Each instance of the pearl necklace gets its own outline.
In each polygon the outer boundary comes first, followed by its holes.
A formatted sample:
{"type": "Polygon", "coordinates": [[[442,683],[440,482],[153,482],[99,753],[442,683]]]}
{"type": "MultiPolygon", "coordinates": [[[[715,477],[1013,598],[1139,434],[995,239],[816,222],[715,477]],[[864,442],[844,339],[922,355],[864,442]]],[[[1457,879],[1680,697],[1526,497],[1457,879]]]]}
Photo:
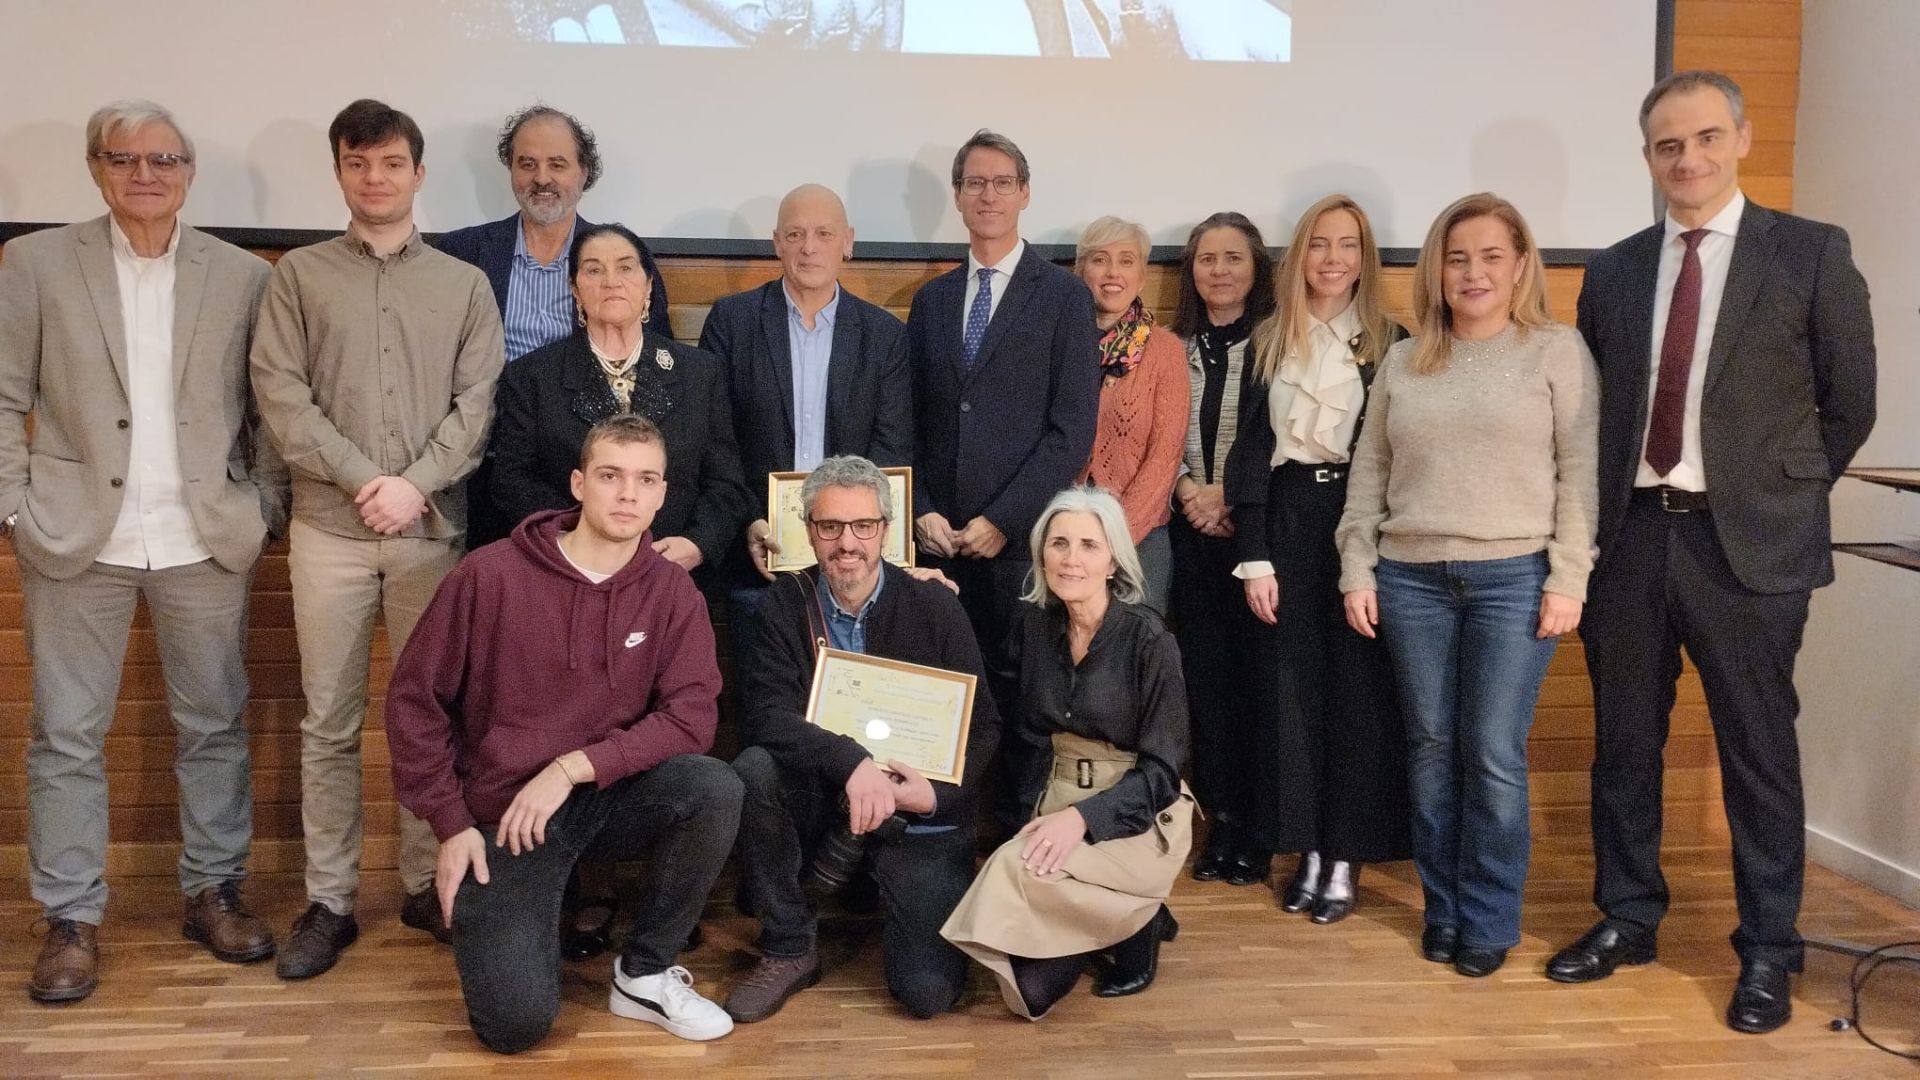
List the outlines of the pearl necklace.
{"type": "Polygon", "coordinates": [[[624,410],[630,408],[631,395],[635,385],[634,372],[644,344],[644,335],[637,337],[633,348],[623,360],[617,359],[602,351],[589,335],[590,347],[614,394],[624,410]]]}

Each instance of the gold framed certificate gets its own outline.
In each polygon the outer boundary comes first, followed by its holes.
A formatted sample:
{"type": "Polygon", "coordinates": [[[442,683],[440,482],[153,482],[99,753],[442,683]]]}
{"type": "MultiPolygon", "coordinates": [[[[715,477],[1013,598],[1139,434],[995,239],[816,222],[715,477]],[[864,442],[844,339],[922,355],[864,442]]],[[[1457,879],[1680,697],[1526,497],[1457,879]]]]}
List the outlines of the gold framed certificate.
{"type": "MultiPolygon", "coordinates": [[[[771,536],[780,549],[778,553],[768,552],[768,567],[770,571],[797,570],[812,566],[816,562],[810,542],[801,495],[802,486],[809,473],[797,472],[772,472],[768,476],[768,506],[765,520],[769,523],[771,536]]],[[[906,568],[914,565],[915,553],[912,537],[912,471],[910,467],[889,467],[881,470],[891,484],[895,514],[882,555],[887,561],[906,568]]]]}
{"type": "Polygon", "coordinates": [[[852,738],[866,748],[880,765],[896,759],[930,779],[957,784],[961,782],[976,684],[976,676],[824,647],[818,651],[806,717],[809,723],[852,738]]]}

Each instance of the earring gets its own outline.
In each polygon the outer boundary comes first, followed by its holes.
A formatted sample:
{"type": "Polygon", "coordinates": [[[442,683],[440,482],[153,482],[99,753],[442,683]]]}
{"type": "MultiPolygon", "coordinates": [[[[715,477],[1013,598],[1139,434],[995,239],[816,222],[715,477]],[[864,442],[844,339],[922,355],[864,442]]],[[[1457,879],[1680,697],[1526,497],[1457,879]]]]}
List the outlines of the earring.
{"type": "Polygon", "coordinates": [[[648,320],[650,313],[650,300],[648,304],[643,305],[639,313],[640,320],[643,324],[648,320]]]}
{"type": "Polygon", "coordinates": [[[587,324],[587,319],[584,311],[584,307],[576,303],[576,318],[577,324],[583,327],[587,324]]]}

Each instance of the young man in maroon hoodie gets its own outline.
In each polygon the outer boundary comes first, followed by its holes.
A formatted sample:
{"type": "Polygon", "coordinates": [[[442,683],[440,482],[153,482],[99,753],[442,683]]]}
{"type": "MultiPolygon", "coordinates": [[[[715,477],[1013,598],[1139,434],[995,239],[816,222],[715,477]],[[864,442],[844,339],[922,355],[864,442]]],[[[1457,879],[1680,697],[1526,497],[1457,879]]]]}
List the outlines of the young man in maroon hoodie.
{"type": "Polygon", "coordinates": [[[505,1054],[530,1048],[546,1036],[560,1007],[558,926],[567,879],[578,858],[626,859],[652,847],[649,876],[633,928],[615,964],[609,1009],[696,1041],[721,1037],[733,1028],[727,1013],[697,993],[674,957],[695,926],[736,835],[743,787],[727,764],[703,755],[713,745],[721,680],[706,605],[687,572],[652,551],[647,530],[665,495],[665,447],[658,428],[642,417],[625,413],[597,424],[587,435],[571,485],[580,509],[535,514],[515,528],[510,542],[481,548],[446,577],[395,666],[385,712],[398,801],[430,825],[441,843],[436,878],[472,1027],[483,1044],[505,1054]]]}

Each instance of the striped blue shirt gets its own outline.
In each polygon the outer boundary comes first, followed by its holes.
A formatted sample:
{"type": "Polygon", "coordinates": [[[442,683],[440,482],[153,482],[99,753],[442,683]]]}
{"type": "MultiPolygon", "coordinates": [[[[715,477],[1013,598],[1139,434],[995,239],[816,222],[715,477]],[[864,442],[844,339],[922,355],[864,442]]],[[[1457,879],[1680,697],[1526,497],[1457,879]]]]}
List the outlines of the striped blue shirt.
{"type": "Polygon", "coordinates": [[[794,456],[793,470],[811,472],[825,457],[828,374],[837,309],[840,293],[837,285],[832,299],[815,315],[815,328],[808,330],[794,299],[782,284],[789,311],[788,328],[793,380],[794,456]]]}
{"type": "Polygon", "coordinates": [[[561,255],[552,264],[542,265],[527,250],[523,225],[515,229],[515,245],[503,318],[505,333],[505,359],[510,362],[540,347],[570,335],[575,325],[575,303],[570,290],[567,253],[572,249],[573,236],[571,228],[561,255]]]}

